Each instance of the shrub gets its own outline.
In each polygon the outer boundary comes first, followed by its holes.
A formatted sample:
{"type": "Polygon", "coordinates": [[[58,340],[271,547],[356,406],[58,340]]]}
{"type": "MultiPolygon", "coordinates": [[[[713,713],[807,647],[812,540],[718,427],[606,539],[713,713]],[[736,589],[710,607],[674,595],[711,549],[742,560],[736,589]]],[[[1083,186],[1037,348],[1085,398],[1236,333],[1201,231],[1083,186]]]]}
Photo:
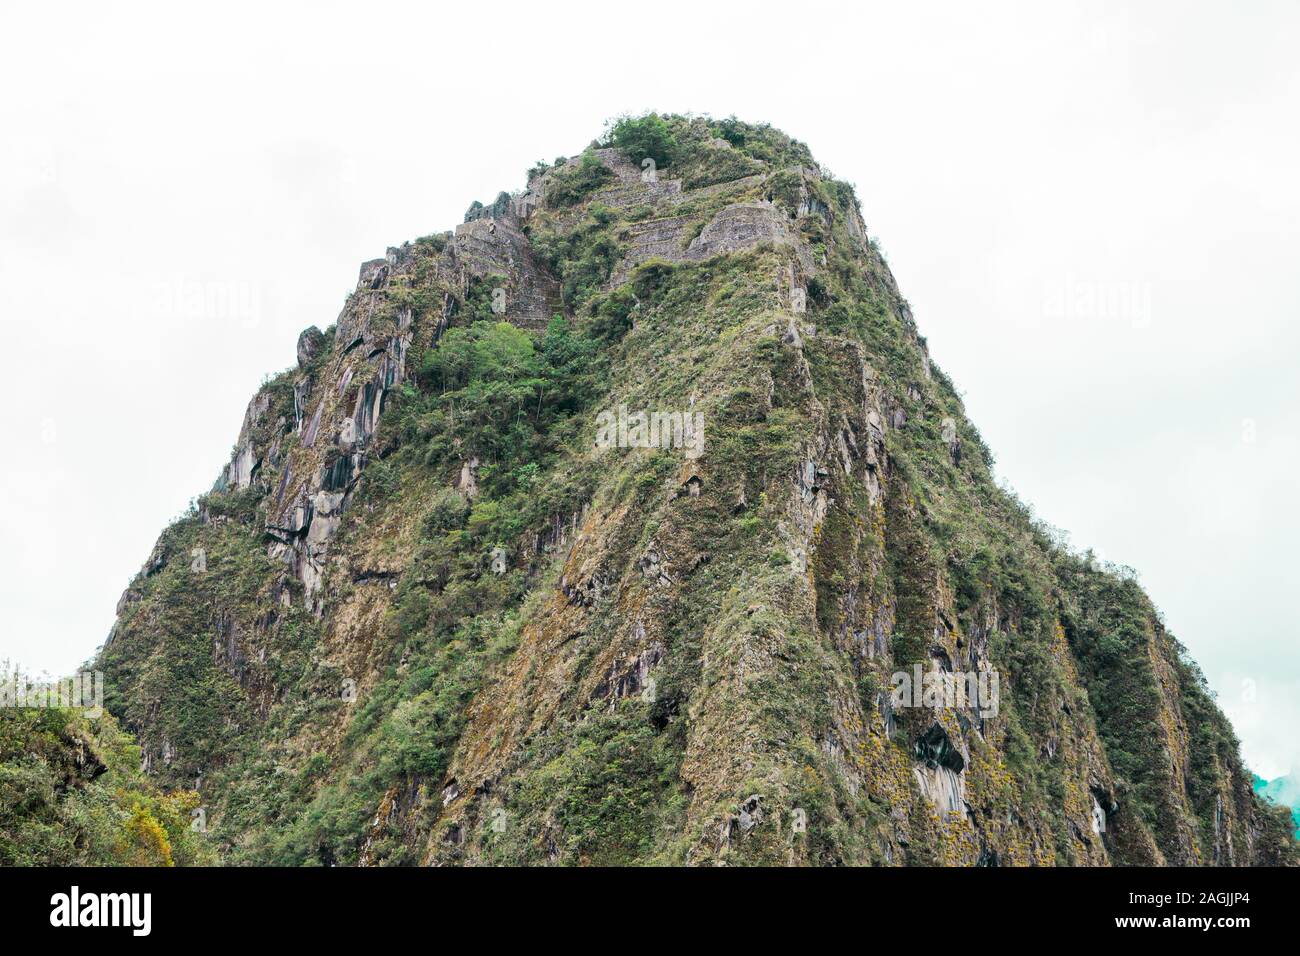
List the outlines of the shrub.
{"type": "Polygon", "coordinates": [[[678,150],[678,144],[670,125],[657,114],[650,113],[636,118],[626,116],[618,118],[610,128],[607,137],[608,142],[625,153],[634,163],[639,164],[647,157],[652,158],[657,166],[669,166],[678,150]]]}
{"type": "Polygon", "coordinates": [[[586,220],[570,233],[562,236],[552,232],[543,233],[535,239],[535,247],[542,260],[560,276],[564,301],[575,309],[600,290],[623,255],[623,250],[610,234],[609,226],[616,218],[612,209],[594,202],[586,220]]]}
{"type": "Polygon", "coordinates": [[[557,169],[551,176],[545,190],[545,199],[549,204],[559,207],[573,205],[577,203],[590,193],[612,179],[613,175],[592,152],[588,151],[581,158],[577,164],[565,165],[557,169]]]}

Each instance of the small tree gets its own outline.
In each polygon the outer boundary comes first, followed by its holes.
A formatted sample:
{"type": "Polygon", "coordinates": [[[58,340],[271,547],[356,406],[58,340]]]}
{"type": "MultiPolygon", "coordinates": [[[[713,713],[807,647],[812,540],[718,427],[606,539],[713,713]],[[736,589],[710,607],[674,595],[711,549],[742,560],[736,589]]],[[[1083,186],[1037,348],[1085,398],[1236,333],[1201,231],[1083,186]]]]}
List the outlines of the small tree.
{"type": "Polygon", "coordinates": [[[657,166],[666,166],[670,164],[678,148],[678,144],[669,123],[657,114],[649,113],[640,117],[622,116],[614,122],[608,134],[608,140],[612,145],[626,153],[633,162],[639,164],[647,157],[652,158],[657,166]]]}

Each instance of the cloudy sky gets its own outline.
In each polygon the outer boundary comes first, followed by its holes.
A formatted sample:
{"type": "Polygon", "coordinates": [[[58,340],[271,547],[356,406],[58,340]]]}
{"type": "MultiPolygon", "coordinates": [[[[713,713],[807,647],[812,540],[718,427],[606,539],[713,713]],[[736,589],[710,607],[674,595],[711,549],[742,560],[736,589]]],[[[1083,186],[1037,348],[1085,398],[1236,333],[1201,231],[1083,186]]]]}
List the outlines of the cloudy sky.
{"type": "Polygon", "coordinates": [[[0,322],[9,364],[6,466],[0,470],[0,655],[53,674],[75,668],[108,634],[115,602],[164,525],[210,485],[231,451],[246,402],[265,375],[290,365],[299,330],[333,322],[362,262],[398,242],[454,226],[470,201],[520,187],[532,162],[579,151],[613,114],[649,108],[769,121],[808,143],[825,166],[857,185],[870,232],[880,240],[938,363],[955,379],[1007,482],[1076,544],[1133,567],[1221,696],[1255,769],[1272,777],[1296,764],[1300,669],[1293,614],[1300,436],[1300,295],[1295,271],[1300,258],[1300,7],[1293,3],[1025,3],[679,4],[223,4],[201,15],[167,4],[7,5],[0,53],[0,322]]]}

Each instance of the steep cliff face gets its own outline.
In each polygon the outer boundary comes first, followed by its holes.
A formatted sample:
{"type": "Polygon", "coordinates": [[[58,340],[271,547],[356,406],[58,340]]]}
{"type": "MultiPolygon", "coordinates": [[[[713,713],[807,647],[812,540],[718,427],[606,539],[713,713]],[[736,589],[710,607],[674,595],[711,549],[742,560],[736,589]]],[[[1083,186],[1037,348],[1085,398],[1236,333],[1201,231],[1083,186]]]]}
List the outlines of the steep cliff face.
{"type": "Polygon", "coordinates": [[[991,460],[950,382],[930,361],[907,304],[866,231],[853,190],[819,170],[806,148],[774,130],[730,121],[652,117],[617,125],[605,145],[532,172],[525,192],[472,207],[464,224],[368,261],[332,330],[303,332],[296,367],[270,380],[250,402],[229,467],[191,513],[168,529],[125,596],[99,663],[108,674],[108,705],[138,736],[151,774],[202,793],[212,838],[228,861],[305,863],[1238,864],[1291,862],[1295,847],[1282,816],[1255,800],[1231,730],[1195,669],[1136,583],[1060,548],[991,477],[991,460]],[[939,672],[998,690],[995,701],[898,696],[899,677],[939,672]]]}

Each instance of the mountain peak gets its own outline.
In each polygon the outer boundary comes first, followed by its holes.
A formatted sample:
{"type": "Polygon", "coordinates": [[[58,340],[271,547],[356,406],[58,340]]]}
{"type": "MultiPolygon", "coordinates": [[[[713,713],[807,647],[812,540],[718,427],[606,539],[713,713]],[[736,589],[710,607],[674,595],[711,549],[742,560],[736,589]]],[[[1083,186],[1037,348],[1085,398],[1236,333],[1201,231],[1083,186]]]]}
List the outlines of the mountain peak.
{"type": "Polygon", "coordinates": [[[321,863],[1234,864],[1292,860],[1288,828],[1253,796],[1230,727],[1139,585],[1064,550],[991,475],[991,457],[925,342],[865,224],[853,189],[816,166],[806,146],[763,124],[655,114],[617,119],[589,150],[533,167],[525,190],[473,205],[456,228],[399,245],[366,264],[333,328],[302,333],[295,366],[271,379],[249,403],[229,466],[191,512],[167,530],[123,598],[100,664],[110,677],[109,707],[138,737],[152,775],[164,785],[200,784],[213,834],[229,862],[321,863]]]}

